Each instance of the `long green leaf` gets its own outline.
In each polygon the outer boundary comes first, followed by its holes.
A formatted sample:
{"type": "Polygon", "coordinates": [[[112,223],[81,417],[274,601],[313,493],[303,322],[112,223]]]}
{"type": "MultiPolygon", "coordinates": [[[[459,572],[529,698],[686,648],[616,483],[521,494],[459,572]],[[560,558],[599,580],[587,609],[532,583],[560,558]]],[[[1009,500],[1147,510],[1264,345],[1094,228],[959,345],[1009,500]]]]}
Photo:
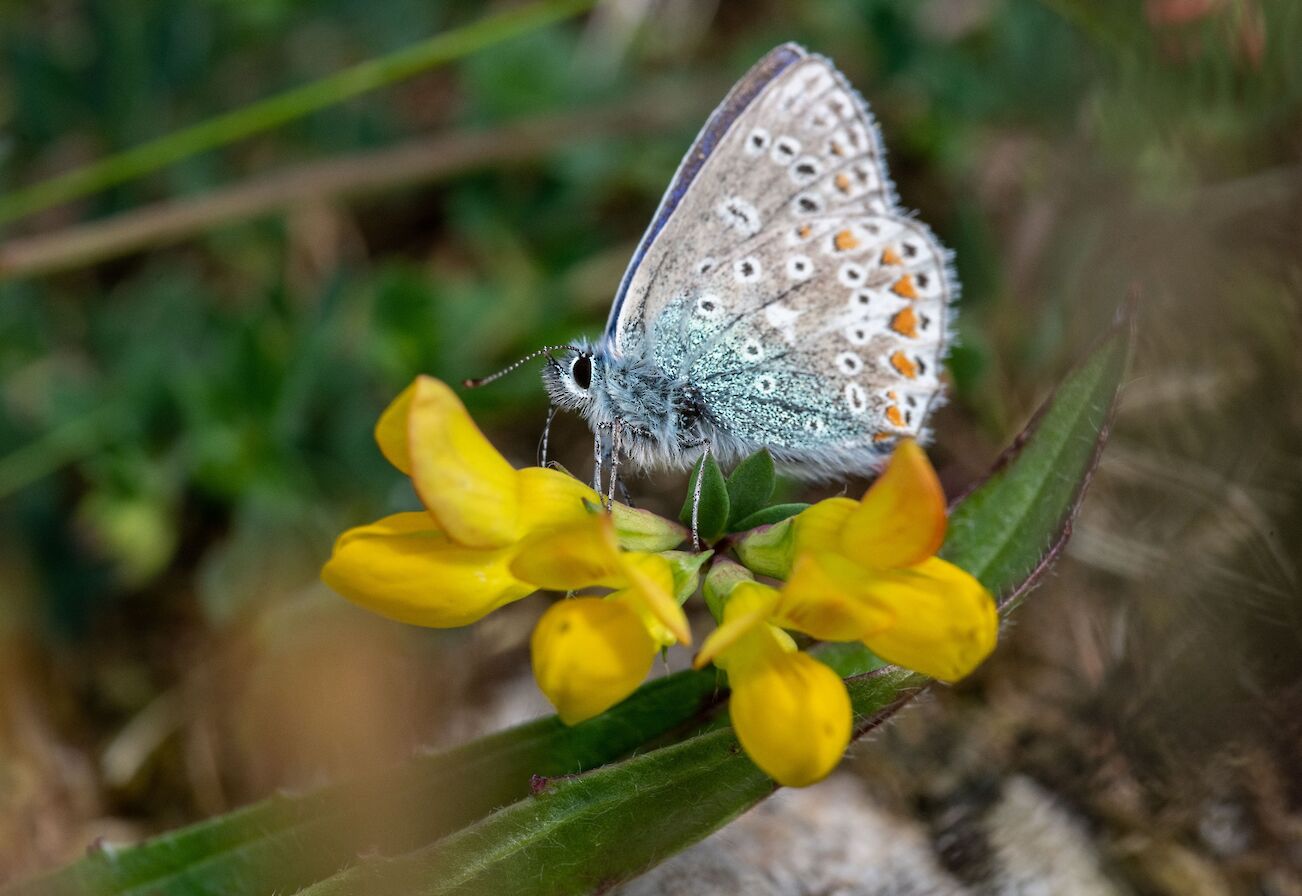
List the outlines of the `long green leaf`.
{"type": "Polygon", "coordinates": [[[1051,401],[1042,406],[1027,431],[1020,435],[993,473],[951,510],[942,556],[977,576],[1003,603],[1021,595],[1054,558],[1070,532],[1070,525],[1107,438],[1113,407],[1129,358],[1130,335],[1128,318],[1102,341],[1088,359],[1065,379],[1051,401]]]}
{"type": "MultiPolygon", "coordinates": [[[[642,871],[719,828],[769,794],[777,786],[745,756],[729,728],[720,728],[554,785],[428,847],[396,858],[373,858],[308,889],[303,896],[346,896],[350,894],[545,896],[599,892],[642,871]]],[[[946,555],[968,567],[1001,600],[1005,614],[1063,544],[1106,435],[1111,409],[1125,369],[1130,334],[1119,328],[1067,379],[996,473],[955,508],[946,555]]],[[[859,734],[879,724],[927,684],[927,678],[893,666],[848,679],[859,734]]]]}
{"type": "Polygon", "coordinates": [[[400,852],[421,846],[524,796],[540,777],[574,774],[617,759],[694,718],[716,693],[715,674],[711,671],[680,673],[648,683],[628,700],[599,717],[569,728],[553,716],[525,724],[446,752],[417,758],[385,773],[303,796],[278,796],[218,818],[126,848],[101,847],[87,857],[51,875],[0,891],[6,896],[58,896],[93,893],[118,896],[218,894],[233,896],[291,892],[336,872],[369,851],[400,852]]]}

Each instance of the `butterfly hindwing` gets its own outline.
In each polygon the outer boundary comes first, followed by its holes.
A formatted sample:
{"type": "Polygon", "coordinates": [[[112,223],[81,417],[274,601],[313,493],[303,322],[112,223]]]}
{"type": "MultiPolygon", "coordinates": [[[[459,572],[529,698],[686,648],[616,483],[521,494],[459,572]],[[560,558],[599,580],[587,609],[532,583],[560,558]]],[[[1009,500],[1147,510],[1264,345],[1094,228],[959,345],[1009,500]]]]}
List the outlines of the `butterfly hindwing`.
{"type": "Polygon", "coordinates": [[[875,125],[865,103],[828,60],[787,45],[770,54],[741,82],[752,95],[721,133],[716,125],[709,154],[698,157],[710,126],[684,164],[694,163],[691,187],[664,204],[625,281],[622,305],[611,315],[613,348],[621,354],[648,355],[670,376],[683,376],[698,388],[714,427],[744,443],[768,445],[790,464],[815,474],[864,468],[903,435],[919,435],[940,389],[939,369],[948,345],[949,305],[957,289],[943,249],[925,226],[898,208],[875,125]],[[779,68],[764,65],[780,51],[801,56],[779,68]]]}

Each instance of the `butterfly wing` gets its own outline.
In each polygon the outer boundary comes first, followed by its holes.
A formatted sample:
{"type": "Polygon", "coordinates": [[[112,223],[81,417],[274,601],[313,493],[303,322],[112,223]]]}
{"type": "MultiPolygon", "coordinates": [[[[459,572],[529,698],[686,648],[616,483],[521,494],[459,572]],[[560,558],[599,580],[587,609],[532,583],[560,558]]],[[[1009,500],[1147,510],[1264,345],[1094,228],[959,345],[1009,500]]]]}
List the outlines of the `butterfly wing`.
{"type": "Polygon", "coordinates": [[[926,227],[899,208],[886,170],[878,130],[865,103],[829,61],[787,44],[766,56],[734,89],[689,154],[627,274],[606,337],[615,353],[649,356],[669,375],[685,377],[698,389],[725,455],[767,445],[790,466],[813,475],[861,470],[889,451],[899,436],[923,434],[926,415],[940,393],[939,369],[949,342],[950,304],[958,290],[944,250],[926,227]]]}

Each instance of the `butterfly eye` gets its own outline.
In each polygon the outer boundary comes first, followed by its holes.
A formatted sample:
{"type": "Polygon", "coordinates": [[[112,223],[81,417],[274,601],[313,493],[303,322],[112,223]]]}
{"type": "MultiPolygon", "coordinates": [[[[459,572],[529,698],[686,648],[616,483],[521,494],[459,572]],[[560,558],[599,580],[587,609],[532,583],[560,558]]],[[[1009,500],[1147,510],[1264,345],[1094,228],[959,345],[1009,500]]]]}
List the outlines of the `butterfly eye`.
{"type": "Polygon", "coordinates": [[[592,375],[592,363],[590,355],[579,355],[572,364],[571,373],[574,381],[579,388],[586,390],[590,388],[592,375]]]}

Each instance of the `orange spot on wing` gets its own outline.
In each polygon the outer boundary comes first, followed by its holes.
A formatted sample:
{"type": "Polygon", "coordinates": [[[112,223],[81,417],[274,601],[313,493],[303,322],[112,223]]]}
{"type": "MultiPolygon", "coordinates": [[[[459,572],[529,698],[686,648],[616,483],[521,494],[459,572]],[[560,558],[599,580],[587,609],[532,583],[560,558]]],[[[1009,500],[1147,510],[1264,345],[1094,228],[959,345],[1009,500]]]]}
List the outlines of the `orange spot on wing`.
{"type": "Polygon", "coordinates": [[[903,376],[909,379],[915,379],[917,376],[917,365],[902,351],[896,351],[890,358],[890,362],[894,369],[903,376]]]}
{"type": "Polygon", "coordinates": [[[903,262],[902,258],[890,247],[883,250],[881,257],[881,264],[886,265],[901,265],[903,262]]]}
{"type": "Polygon", "coordinates": [[[918,294],[911,275],[906,274],[893,284],[891,288],[892,292],[902,297],[909,299],[918,299],[918,294]]]}
{"type": "Polygon", "coordinates": [[[847,251],[855,248],[859,246],[859,241],[849,229],[840,230],[835,236],[834,241],[835,248],[839,251],[847,251]]]}
{"type": "Polygon", "coordinates": [[[811,226],[807,224],[803,224],[797,229],[798,236],[802,239],[808,238],[812,232],[811,226]]]}
{"type": "Polygon", "coordinates": [[[897,428],[903,428],[905,424],[901,412],[897,406],[891,405],[886,408],[885,415],[890,423],[897,428]]]}
{"type": "Polygon", "coordinates": [[[890,433],[876,433],[873,437],[874,441],[879,443],[889,441],[895,438],[894,434],[890,433]]]}
{"type": "Polygon", "coordinates": [[[849,191],[851,184],[849,177],[843,173],[838,173],[834,179],[834,183],[837,189],[844,193],[849,191]]]}
{"type": "Polygon", "coordinates": [[[895,401],[898,400],[898,395],[896,391],[892,390],[888,390],[886,393],[887,398],[891,401],[895,401]]]}
{"type": "Polygon", "coordinates": [[[905,307],[893,317],[890,323],[890,328],[897,333],[908,338],[917,338],[917,317],[912,307],[905,307]]]}
{"type": "Polygon", "coordinates": [[[834,140],[829,142],[829,149],[832,154],[836,156],[844,156],[844,148],[836,141],[834,140]]]}

